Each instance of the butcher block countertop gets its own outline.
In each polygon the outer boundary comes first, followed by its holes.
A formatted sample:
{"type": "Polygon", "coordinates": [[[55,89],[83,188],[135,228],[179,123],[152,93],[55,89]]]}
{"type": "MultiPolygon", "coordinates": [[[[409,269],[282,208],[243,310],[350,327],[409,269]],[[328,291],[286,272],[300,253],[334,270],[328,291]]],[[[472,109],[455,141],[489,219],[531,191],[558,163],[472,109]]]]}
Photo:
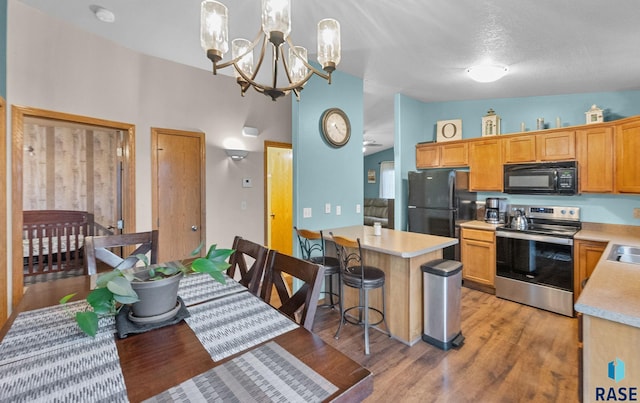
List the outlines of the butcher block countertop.
{"type": "Polygon", "coordinates": [[[640,265],[636,264],[613,261],[607,259],[614,245],[627,245],[640,247],[640,236],[632,232],[616,231],[610,231],[590,228],[583,225],[584,229],[577,233],[574,239],[593,241],[608,242],[608,245],[575,305],[575,310],[584,314],[640,328],[640,265]]]}

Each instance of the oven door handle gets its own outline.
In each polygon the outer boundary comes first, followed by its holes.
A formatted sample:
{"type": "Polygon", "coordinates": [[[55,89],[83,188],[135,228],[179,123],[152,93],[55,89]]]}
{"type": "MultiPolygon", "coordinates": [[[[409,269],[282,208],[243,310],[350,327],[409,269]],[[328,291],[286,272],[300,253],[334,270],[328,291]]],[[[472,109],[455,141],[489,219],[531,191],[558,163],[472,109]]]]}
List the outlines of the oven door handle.
{"type": "Polygon", "coordinates": [[[553,244],[566,245],[573,245],[573,238],[562,238],[551,236],[542,235],[526,233],[512,232],[508,232],[496,231],[496,236],[499,237],[516,239],[527,240],[531,240],[540,242],[544,242],[553,244]]]}

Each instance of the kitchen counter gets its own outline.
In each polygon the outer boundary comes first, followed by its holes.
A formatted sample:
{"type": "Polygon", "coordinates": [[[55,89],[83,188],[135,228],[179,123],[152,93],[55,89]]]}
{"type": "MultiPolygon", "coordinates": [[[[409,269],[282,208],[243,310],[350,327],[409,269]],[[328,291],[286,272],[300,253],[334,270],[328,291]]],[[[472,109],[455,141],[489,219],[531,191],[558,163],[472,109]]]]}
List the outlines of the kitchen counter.
{"type": "Polygon", "coordinates": [[[488,223],[484,221],[478,220],[471,220],[473,221],[468,221],[460,224],[460,228],[465,228],[483,230],[495,231],[496,228],[501,226],[505,224],[494,224],[488,223]]]}
{"type": "MultiPolygon", "coordinates": [[[[373,234],[373,227],[358,225],[354,226],[322,230],[328,244],[332,243],[330,233],[354,239],[360,238],[363,258],[366,265],[377,267],[384,271],[386,277],[384,299],[386,306],[386,317],[392,337],[412,346],[420,340],[423,332],[423,274],[420,266],[434,259],[441,259],[443,255],[442,249],[458,243],[458,239],[382,228],[381,235],[377,236],[373,234]]],[[[343,302],[345,307],[357,306],[359,297],[358,290],[344,286],[343,302]]],[[[369,295],[371,306],[381,310],[383,300],[381,290],[372,290],[369,295]]],[[[334,246],[326,246],[327,254],[335,253],[334,246]]]]}
{"type": "Polygon", "coordinates": [[[362,248],[404,258],[410,258],[422,255],[454,245],[458,243],[458,239],[439,236],[381,228],[381,235],[375,236],[373,226],[357,225],[355,226],[345,227],[323,230],[325,237],[330,240],[330,232],[342,236],[353,239],[360,239],[362,248]]]}
{"type": "Polygon", "coordinates": [[[575,310],[581,313],[640,328],[640,265],[606,260],[614,244],[632,245],[640,247],[640,238],[628,235],[618,235],[606,232],[583,230],[574,236],[577,239],[607,242],[609,243],[595,269],[575,305],[575,310]]]}

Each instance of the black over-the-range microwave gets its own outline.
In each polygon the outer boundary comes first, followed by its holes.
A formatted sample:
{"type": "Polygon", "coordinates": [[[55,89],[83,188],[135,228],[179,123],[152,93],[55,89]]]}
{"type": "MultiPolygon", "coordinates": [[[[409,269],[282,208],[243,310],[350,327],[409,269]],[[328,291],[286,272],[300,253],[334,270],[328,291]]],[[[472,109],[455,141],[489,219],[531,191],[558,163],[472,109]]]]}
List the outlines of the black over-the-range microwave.
{"type": "Polygon", "coordinates": [[[574,160],[564,162],[543,163],[521,164],[504,164],[504,192],[512,194],[566,195],[574,195],[578,193],[578,173],[577,164],[574,160]]]}

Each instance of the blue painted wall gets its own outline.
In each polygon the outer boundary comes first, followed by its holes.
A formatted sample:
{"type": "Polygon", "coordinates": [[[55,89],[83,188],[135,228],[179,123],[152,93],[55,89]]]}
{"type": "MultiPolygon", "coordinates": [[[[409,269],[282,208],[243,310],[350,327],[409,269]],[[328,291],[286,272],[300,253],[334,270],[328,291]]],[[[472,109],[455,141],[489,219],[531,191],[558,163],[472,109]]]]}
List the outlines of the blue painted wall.
{"type": "Polygon", "coordinates": [[[294,224],[300,228],[322,229],[361,224],[363,219],[362,212],[356,214],[356,204],[363,204],[363,155],[362,151],[363,129],[363,83],[361,79],[337,71],[333,73],[331,86],[318,77],[313,77],[307,84],[301,94],[301,99],[298,103],[292,96],[292,128],[294,183],[294,224]],[[322,114],[327,108],[340,107],[349,117],[351,124],[351,137],[349,142],[341,148],[334,148],[325,143],[320,132],[320,120],[322,114]],[[312,208],[312,218],[303,218],[303,208],[312,208]],[[325,203],[331,203],[331,214],[324,213],[325,203]],[[336,206],[341,206],[341,215],[336,214],[336,206]]]}
{"type": "Polygon", "coordinates": [[[394,152],[393,147],[364,157],[364,175],[363,179],[364,187],[364,198],[375,198],[379,197],[380,177],[380,163],[384,161],[394,161],[394,152]],[[376,174],[376,182],[372,184],[368,182],[368,172],[372,168],[376,174]]]}
{"type": "Polygon", "coordinates": [[[407,226],[406,212],[408,185],[407,186],[408,171],[415,170],[416,163],[415,158],[415,144],[424,140],[427,125],[424,117],[425,103],[410,98],[401,94],[396,94],[394,101],[394,123],[395,127],[394,140],[395,174],[396,175],[395,182],[396,189],[394,211],[394,217],[395,229],[406,230],[407,226]]]}
{"type": "MultiPolygon", "coordinates": [[[[402,116],[398,115],[398,105],[396,105],[396,139],[402,139],[401,144],[395,143],[396,155],[402,158],[401,170],[396,173],[396,193],[402,192],[406,200],[406,188],[407,172],[415,169],[415,143],[434,140],[437,120],[462,119],[463,139],[481,137],[481,117],[485,115],[489,108],[493,108],[502,120],[501,134],[520,132],[520,123],[524,122],[528,130],[535,129],[536,118],[543,117],[548,127],[554,128],[556,124],[556,117],[560,117],[562,126],[581,125],[585,123],[585,113],[594,103],[605,111],[605,120],[609,121],[640,114],[640,91],[624,91],[619,92],[588,93],[551,96],[491,99],[434,103],[422,103],[401,95],[397,96],[396,103],[412,105],[411,110],[405,108],[402,116]],[[412,121],[412,126],[402,125],[402,121],[412,121]],[[416,120],[422,126],[417,128],[416,120]]],[[[521,197],[506,195],[511,203],[573,205],[582,207],[583,221],[633,225],[640,225],[640,220],[633,219],[632,209],[640,206],[640,196],[598,195],[589,194],[569,197],[543,197],[531,196],[521,197]]],[[[402,217],[403,229],[406,229],[406,201],[401,204],[396,201],[396,217],[402,217]]],[[[505,195],[493,193],[479,193],[479,199],[505,195]]]]}
{"type": "Polygon", "coordinates": [[[0,97],[6,98],[6,67],[7,35],[7,0],[0,0],[0,97]]]}

